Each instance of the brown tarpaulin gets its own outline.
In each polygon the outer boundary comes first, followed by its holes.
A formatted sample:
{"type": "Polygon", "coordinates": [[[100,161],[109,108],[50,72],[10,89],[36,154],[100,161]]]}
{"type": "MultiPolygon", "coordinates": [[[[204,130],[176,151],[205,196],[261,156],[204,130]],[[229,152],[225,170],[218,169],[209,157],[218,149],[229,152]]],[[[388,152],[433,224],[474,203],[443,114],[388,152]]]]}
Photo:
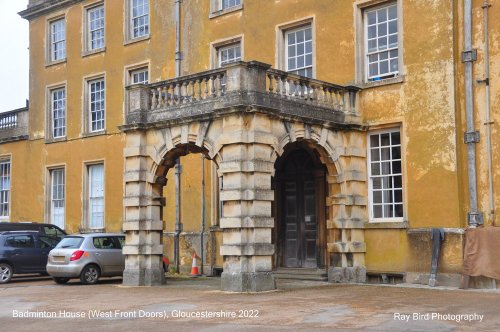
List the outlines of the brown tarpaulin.
{"type": "Polygon", "coordinates": [[[463,264],[463,274],[470,276],[483,276],[496,279],[500,279],[500,227],[483,227],[485,228],[467,229],[465,235],[464,261],[463,264]]]}

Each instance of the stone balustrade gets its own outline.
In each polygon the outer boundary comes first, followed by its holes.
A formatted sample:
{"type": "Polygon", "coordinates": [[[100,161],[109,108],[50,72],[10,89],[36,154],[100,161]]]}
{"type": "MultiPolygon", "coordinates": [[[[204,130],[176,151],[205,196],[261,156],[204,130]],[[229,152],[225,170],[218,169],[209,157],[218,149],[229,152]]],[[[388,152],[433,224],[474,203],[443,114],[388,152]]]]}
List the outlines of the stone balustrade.
{"type": "Polygon", "coordinates": [[[149,91],[151,100],[149,105],[151,110],[158,109],[210,99],[221,97],[224,93],[224,85],[225,70],[218,69],[204,72],[197,74],[164,81],[149,85],[149,91]]]}
{"type": "Polygon", "coordinates": [[[333,111],[352,113],[356,113],[355,102],[356,92],[360,89],[352,86],[346,87],[318,80],[308,78],[289,73],[284,71],[273,69],[267,70],[268,84],[268,92],[274,96],[316,106],[327,108],[333,111]]]}
{"type": "Polygon", "coordinates": [[[24,107],[26,108],[22,108],[6,112],[0,113],[0,143],[4,142],[20,140],[28,138],[28,128],[29,114],[28,107],[24,107]]]}
{"type": "Polygon", "coordinates": [[[128,95],[126,122],[123,128],[140,125],[147,126],[160,122],[179,122],[218,115],[233,111],[238,108],[242,110],[263,109],[278,113],[291,119],[307,119],[321,123],[329,123],[336,127],[353,124],[357,125],[361,124],[360,113],[356,107],[356,95],[360,89],[354,86],[343,86],[304,77],[273,69],[269,65],[255,61],[249,62],[237,62],[221,68],[146,85],[140,84],[127,87],[128,95]]]}

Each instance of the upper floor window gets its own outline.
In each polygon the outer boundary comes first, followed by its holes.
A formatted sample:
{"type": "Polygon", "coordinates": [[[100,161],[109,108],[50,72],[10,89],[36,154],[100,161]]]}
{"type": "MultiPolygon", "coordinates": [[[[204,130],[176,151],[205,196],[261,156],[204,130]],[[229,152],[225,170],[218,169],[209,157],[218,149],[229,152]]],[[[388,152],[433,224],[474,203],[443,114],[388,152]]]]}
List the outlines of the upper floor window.
{"type": "Polygon", "coordinates": [[[148,69],[146,68],[139,68],[141,69],[131,70],[130,73],[130,84],[148,84],[149,77],[148,69]]]}
{"type": "Polygon", "coordinates": [[[101,6],[93,7],[87,10],[87,34],[88,34],[87,38],[88,44],[87,46],[89,51],[96,50],[104,48],[105,44],[105,26],[104,5],[99,5],[101,6]]]}
{"type": "Polygon", "coordinates": [[[0,217],[9,217],[10,192],[11,180],[10,174],[10,170],[11,166],[10,160],[1,160],[0,163],[0,217]]]}
{"type": "Polygon", "coordinates": [[[310,25],[293,30],[285,31],[285,61],[286,71],[303,76],[311,78],[313,77],[313,54],[312,33],[312,29],[310,25]]]}
{"type": "Polygon", "coordinates": [[[59,88],[51,91],[51,113],[52,135],[53,138],[58,138],[66,136],[66,92],[65,88],[59,88]]]}
{"type": "Polygon", "coordinates": [[[149,0],[130,0],[130,38],[137,38],[149,35],[149,0]]]}
{"type": "Polygon", "coordinates": [[[241,4],[241,0],[221,0],[221,8],[219,9],[225,10],[223,9],[228,9],[233,7],[240,6],[241,4]]]}
{"type": "Polygon", "coordinates": [[[397,76],[399,72],[399,47],[398,24],[398,7],[396,2],[391,4],[371,9],[365,9],[364,14],[365,55],[366,73],[366,81],[376,81],[397,76]]]}
{"type": "Polygon", "coordinates": [[[50,23],[50,58],[49,56],[50,61],[57,61],[62,60],[66,58],[66,34],[65,19],[63,18],[58,20],[57,20],[50,23]]]}
{"type": "Polygon", "coordinates": [[[226,64],[232,63],[234,62],[241,61],[241,45],[239,42],[233,44],[217,48],[218,67],[220,67],[226,64]]]}
{"type": "Polygon", "coordinates": [[[401,141],[399,129],[370,133],[368,137],[369,153],[369,185],[370,207],[370,220],[377,221],[403,221],[403,193],[401,141]]]}
{"type": "Polygon", "coordinates": [[[105,83],[104,79],[96,79],[98,80],[89,81],[88,84],[89,100],[88,98],[89,112],[89,118],[90,132],[96,132],[101,131],[105,129],[105,83]]]}

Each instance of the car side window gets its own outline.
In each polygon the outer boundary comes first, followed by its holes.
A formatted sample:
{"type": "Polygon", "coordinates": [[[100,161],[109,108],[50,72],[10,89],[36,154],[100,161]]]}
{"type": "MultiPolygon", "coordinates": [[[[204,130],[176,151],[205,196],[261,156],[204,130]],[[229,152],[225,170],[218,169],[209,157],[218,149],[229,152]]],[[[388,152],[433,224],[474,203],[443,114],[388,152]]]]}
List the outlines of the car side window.
{"type": "Polygon", "coordinates": [[[58,244],[58,240],[52,237],[43,236],[39,236],[40,246],[42,248],[56,248],[54,247],[58,244]]]}
{"type": "Polygon", "coordinates": [[[44,226],[44,229],[45,235],[58,238],[60,239],[66,235],[58,229],[52,226],[44,226]]]}
{"type": "Polygon", "coordinates": [[[97,237],[93,238],[93,244],[96,249],[120,249],[116,243],[115,243],[111,237],[97,237]]]}
{"type": "Polygon", "coordinates": [[[27,235],[20,235],[16,236],[13,236],[7,237],[5,244],[8,246],[18,248],[34,248],[35,246],[33,236],[27,235]]]}
{"type": "Polygon", "coordinates": [[[123,248],[125,245],[125,237],[121,236],[119,237],[117,237],[117,239],[119,243],[121,248],[123,248]]]}

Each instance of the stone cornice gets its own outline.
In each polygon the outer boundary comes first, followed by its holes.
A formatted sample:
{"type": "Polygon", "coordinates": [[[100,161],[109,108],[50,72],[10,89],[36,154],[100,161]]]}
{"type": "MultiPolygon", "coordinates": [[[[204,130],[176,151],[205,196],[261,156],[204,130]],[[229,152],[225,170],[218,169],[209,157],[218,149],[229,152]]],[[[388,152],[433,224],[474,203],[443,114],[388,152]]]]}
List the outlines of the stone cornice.
{"type": "Polygon", "coordinates": [[[30,1],[31,4],[29,4],[27,9],[22,11],[18,13],[23,19],[31,20],[42,15],[76,4],[84,0],[43,0],[41,1],[30,1]]]}

